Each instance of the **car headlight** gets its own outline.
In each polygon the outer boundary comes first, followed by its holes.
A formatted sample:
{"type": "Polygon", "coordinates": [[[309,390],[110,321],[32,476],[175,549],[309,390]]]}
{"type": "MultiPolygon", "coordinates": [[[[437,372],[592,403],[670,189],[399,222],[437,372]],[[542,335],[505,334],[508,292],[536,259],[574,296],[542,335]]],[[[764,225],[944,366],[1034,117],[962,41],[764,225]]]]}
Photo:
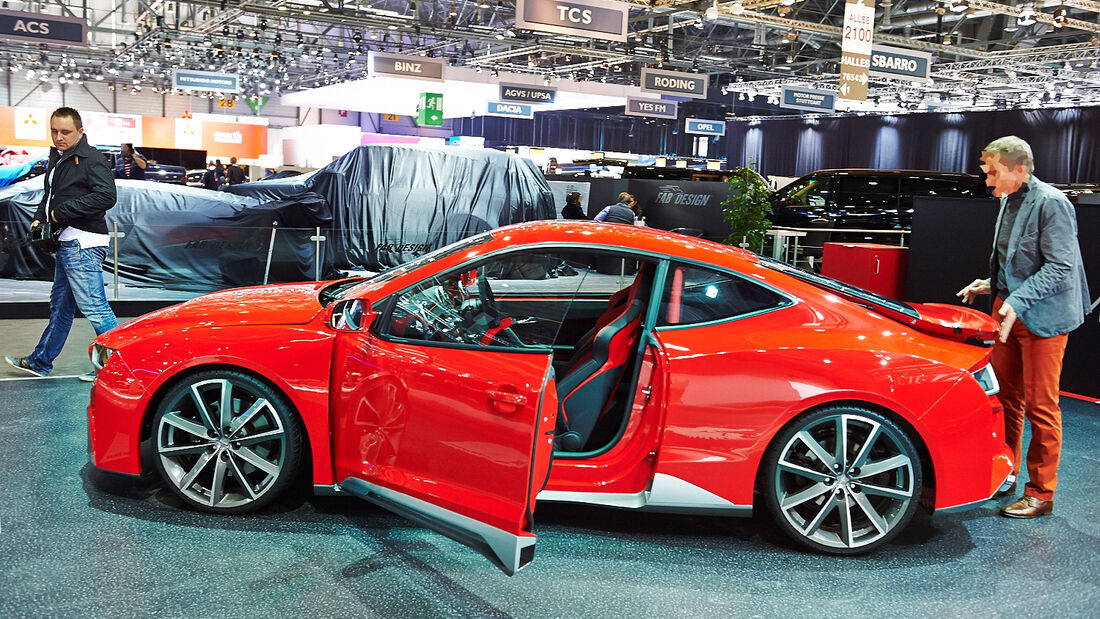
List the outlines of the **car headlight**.
{"type": "Polygon", "coordinates": [[[999,384],[991,364],[987,364],[983,368],[971,374],[981,386],[987,395],[996,395],[999,391],[999,384]]]}
{"type": "Polygon", "coordinates": [[[91,361],[97,371],[102,370],[110,357],[117,351],[114,349],[98,344],[94,344],[90,353],[91,361]]]}

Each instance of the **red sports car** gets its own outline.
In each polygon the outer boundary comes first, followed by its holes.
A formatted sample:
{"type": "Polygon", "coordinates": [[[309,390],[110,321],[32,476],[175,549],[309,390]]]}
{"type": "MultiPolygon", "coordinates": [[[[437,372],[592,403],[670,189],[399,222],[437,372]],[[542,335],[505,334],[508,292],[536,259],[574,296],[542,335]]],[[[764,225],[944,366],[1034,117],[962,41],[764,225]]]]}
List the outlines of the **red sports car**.
{"type": "Polygon", "coordinates": [[[305,475],[319,492],[348,493],[371,500],[474,547],[511,574],[533,558],[535,498],[637,509],[720,514],[765,509],[789,536],[811,550],[839,554],[866,552],[889,541],[906,525],[920,502],[930,509],[952,508],[989,499],[1012,473],[1011,456],[1002,439],[1003,418],[989,361],[995,322],[979,312],[955,306],[905,304],[727,246],[663,231],[590,222],[535,222],[501,228],[473,237],[373,277],[231,290],[210,294],[144,316],[97,338],[90,351],[99,371],[88,408],[93,462],[98,468],[136,475],[152,467],[184,502],[198,509],[225,514],[257,509],[305,475]]]}

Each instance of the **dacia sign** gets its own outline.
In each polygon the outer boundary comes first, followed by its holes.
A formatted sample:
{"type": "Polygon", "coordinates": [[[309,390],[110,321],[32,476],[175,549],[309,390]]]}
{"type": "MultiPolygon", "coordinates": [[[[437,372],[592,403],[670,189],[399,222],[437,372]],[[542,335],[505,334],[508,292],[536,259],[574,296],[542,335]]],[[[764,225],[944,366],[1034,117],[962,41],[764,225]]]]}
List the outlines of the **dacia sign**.
{"type": "Polygon", "coordinates": [[[621,42],[626,42],[629,31],[627,23],[630,9],[630,4],[601,0],[516,0],[515,25],[519,28],[621,42]]]}
{"type": "Polygon", "coordinates": [[[930,82],[930,67],[932,63],[932,57],[931,53],[877,45],[873,45],[870,63],[870,74],[874,76],[923,82],[930,82]]]}
{"type": "Polygon", "coordinates": [[[525,118],[529,119],[533,118],[533,109],[531,105],[525,104],[506,102],[488,102],[487,115],[517,118],[525,118]]]}
{"type": "Polygon", "coordinates": [[[240,89],[239,75],[235,73],[225,73],[178,69],[174,69],[172,75],[172,88],[183,90],[205,91],[238,93],[240,89]]]}
{"type": "Polygon", "coordinates": [[[643,99],[632,97],[627,97],[627,103],[624,115],[676,119],[678,111],[676,102],[659,100],[643,99]]]}
{"type": "Polygon", "coordinates": [[[725,136],[725,121],[708,120],[689,118],[686,122],[686,133],[690,134],[716,136],[725,136]]]}
{"type": "Polygon", "coordinates": [[[499,98],[503,101],[511,101],[527,103],[553,103],[555,99],[557,89],[552,87],[538,87],[525,85],[501,83],[499,86],[500,90],[500,94],[499,98]]]}
{"type": "Polygon", "coordinates": [[[14,40],[43,43],[87,46],[87,20],[32,13],[0,10],[0,40],[14,40]]]}
{"type": "Polygon", "coordinates": [[[657,94],[669,94],[693,98],[706,99],[709,76],[705,74],[695,74],[644,68],[641,73],[642,80],[641,91],[657,94]]]}

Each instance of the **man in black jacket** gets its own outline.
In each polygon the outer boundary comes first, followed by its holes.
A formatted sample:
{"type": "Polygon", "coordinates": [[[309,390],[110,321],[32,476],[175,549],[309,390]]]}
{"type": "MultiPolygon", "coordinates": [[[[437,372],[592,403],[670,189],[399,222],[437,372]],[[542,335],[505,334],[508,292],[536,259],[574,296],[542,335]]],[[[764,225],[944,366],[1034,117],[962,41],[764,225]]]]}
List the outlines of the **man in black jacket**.
{"type": "MultiPolygon", "coordinates": [[[[51,297],[49,322],[35,350],[25,358],[5,357],[12,366],[37,376],[46,376],[53,368],[53,360],[60,354],[71,328],[77,306],[91,323],[99,335],[117,326],[117,320],[105,297],[102,268],[110,240],[104,214],[116,204],[116,192],[112,171],[106,159],[84,136],[80,114],[72,108],[62,107],[53,112],[50,123],[53,145],[50,154],[48,171],[44,176],[44,195],[30,227],[35,228],[47,221],[52,230],[60,230],[51,297]]],[[[94,375],[80,376],[84,380],[94,380],[94,375]]]]}

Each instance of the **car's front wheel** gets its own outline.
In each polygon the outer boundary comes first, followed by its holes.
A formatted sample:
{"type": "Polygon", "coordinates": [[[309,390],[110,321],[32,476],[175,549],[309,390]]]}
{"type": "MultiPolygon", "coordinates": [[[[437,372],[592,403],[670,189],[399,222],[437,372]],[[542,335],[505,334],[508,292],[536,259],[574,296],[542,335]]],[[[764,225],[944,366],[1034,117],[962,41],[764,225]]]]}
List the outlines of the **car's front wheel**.
{"type": "Polygon", "coordinates": [[[258,509],[271,502],[294,479],[301,457],[301,431],[295,414],[286,398],[268,385],[247,374],[221,370],[202,372],[189,377],[169,391],[158,406],[153,422],[156,469],[167,485],[190,506],[200,510],[217,513],[240,513],[258,509]]]}
{"type": "Polygon", "coordinates": [[[911,519],[919,499],[922,481],[921,463],[916,448],[897,423],[876,412],[862,408],[833,406],[821,409],[797,419],[779,434],[766,454],[761,478],[761,489],[768,511],[781,530],[798,543],[816,551],[832,554],[855,554],[867,552],[895,537],[911,519]]]}

